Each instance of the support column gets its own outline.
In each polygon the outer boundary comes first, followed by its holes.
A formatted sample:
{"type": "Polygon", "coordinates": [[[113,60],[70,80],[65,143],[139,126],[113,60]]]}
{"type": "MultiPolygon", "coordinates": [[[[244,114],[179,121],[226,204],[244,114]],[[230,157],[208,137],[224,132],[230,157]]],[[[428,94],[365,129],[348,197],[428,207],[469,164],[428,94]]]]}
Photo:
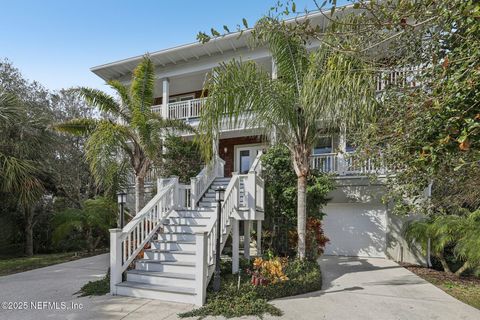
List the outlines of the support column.
{"type": "Polygon", "coordinates": [[[214,157],[218,157],[219,155],[219,133],[215,133],[217,134],[214,134],[212,144],[212,153],[214,157]]]}
{"type": "Polygon", "coordinates": [[[345,175],[348,168],[348,166],[345,158],[346,154],[346,126],[343,122],[340,126],[340,130],[338,147],[339,151],[337,155],[338,162],[338,166],[337,169],[340,175],[345,175]]]}
{"type": "Polygon", "coordinates": [[[257,247],[257,256],[261,256],[262,254],[261,247],[262,229],[262,220],[257,220],[256,224],[257,230],[257,239],[256,243],[257,247]]]}
{"type": "Polygon", "coordinates": [[[163,107],[162,108],[162,117],[165,119],[169,118],[168,117],[168,113],[169,93],[169,80],[170,79],[167,78],[163,79],[163,86],[162,103],[163,107]]]}
{"type": "Polygon", "coordinates": [[[232,273],[234,274],[239,272],[239,248],[240,244],[239,237],[239,220],[235,219],[232,219],[232,273]]]}
{"type": "Polygon", "coordinates": [[[250,221],[246,220],[242,223],[244,223],[244,256],[246,259],[250,259],[250,221]]]}

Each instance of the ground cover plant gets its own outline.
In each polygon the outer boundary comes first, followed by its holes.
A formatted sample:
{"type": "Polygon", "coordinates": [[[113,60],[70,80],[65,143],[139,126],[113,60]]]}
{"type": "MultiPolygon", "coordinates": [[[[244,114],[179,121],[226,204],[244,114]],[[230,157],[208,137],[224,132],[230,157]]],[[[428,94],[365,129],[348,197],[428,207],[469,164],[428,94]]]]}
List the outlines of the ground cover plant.
{"type": "Polygon", "coordinates": [[[196,317],[203,318],[207,316],[224,316],[228,318],[244,316],[256,316],[261,317],[265,314],[281,316],[283,312],[268,301],[275,299],[320,290],[322,285],[320,266],[314,261],[292,259],[284,261],[279,275],[276,273],[280,270],[276,267],[280,257],[267,257],[261,260],[257,259],[250,262],[242,261],[240,274],[231,274],[231,261],[223,261],[221,265],[222,275],[221,290],[217,293],[213,292],[212,285],[208,287],[206,304],[202,307],[179,315],[181,317],[196,317]],[[260,261],[265,265],[266,261],[271,261],[272,273],[262,273],[267,279],[277,279],[263,284],[254,283],[252,275],[259,267],[260,261]]]}

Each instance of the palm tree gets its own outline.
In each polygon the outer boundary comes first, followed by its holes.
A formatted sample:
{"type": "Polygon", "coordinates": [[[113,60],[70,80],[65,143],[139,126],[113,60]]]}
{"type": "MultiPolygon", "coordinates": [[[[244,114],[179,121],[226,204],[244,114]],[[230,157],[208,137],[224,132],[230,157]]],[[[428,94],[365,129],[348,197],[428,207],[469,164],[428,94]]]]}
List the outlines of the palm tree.
{"type": "Polygon", "coordinates": [[[42,177],[44,174],[42,159],[38,159],[38,154],[36,150],[39,146],[45,146],[45,143],[50,140],[49,135],[45,130],[45,126],[42,119],[35,119],[27,116],[27,108],[12,94],[0,90],[0,192],[10,193],[23,212],[24,217],[25,245],[25,254],[29,256],[33,255],[33,235],[34,217],[33,206],[42,196],[45,192],[45,188],[42,177]]]}
{"type": "Polygon", "coordinates": [[[213,70],[205,88],[208,92],[208,98],[202,113],[200,128],[202,135],[198,137],[207,157],[211,156],[211,140],[218,131],[221,120],[226,116],[231,125],[235,125],[244,120],[245,124],[264,129],[265,135],[275,131],[277,141],[284,144],[290,151],[297,180],[298,191],[297,210],[298,256],[305,259],[306,199],[307,178],[310,173],[310,154],[320,134],[336,130],[341,126],[352,126],[357,124],[373,111],[373,104],[370,99],[373,95],[372,74],[358,58],[349,54],[333,51],[325,45],[312,52],[308,51],[306,45],[308,40],[301,30],[268,16],[257,23],[252,33],[254,45],[263,45],[269,49],[277,67],[277,78],[273,80],[271,75],[255,62],[244,62],[236,60],[222,64],[213,70]]]}
{"type": "Polygon", "coordinates": [[[432,255],[437,257],[446,273],[453,273],[448,264],[444,256],[445,249],[452,245],[455,256],[464,262],[462,266],[453,274],[460,276],[467,270],[480,265],[480,252],[478,249],[480,246],[480,209],[476,211],[462,215],[442,215],[427,217],[423,219],[410,222],[405,227],[404,233],[409,245],[420,245],[425,254],[427,250],[427,242],[431,243],[430,250],[432,255]]]}
{"type": "Polygon", "coordinates": [[[183,130],[191,130],[190,126],[181,121],[165,119],[151,110],[154,98],[154,65],[146,55],[141,62],[134,70],[130,88],[115,80],[107,81],[111,88],[115,90],[119,97],[120,101],[100,90],[85,87],[73,89],[81,95],[90,106],[98,108],[105,116],[99,119],[87,118],[70,120],[55,126],[57,130],[76,135],[84,135],[88,136],[86,144],[86,157],[90,165],[91,170],[98,184],[108,186],[114,181],[117,172],[122,171],[125,166],[129,164],[133,171],[135,178],[135,210],[137,214],[144,207],[144,183],[146,175],[152,167],[160,158],[162,147],[161,135],[164,131],[183,130]]]}
{"type": "Polygon", "coordinates": [[[99,245],[101,240],[107,238],[108,234],[108,229],[112,227],[115,223],[116,211],[116,203],[110,199],[105,197],[97,197],[99,198],[85,200],[82,205],[82,209],[76,208],[70,208],[58,213],[54,217],[54,224],[56,225],[52,236],[54,243],[58,243],[62,240],[70,236],[73,232],[80,233],[85,242],[89,252],[94,251],[99,245]]]}

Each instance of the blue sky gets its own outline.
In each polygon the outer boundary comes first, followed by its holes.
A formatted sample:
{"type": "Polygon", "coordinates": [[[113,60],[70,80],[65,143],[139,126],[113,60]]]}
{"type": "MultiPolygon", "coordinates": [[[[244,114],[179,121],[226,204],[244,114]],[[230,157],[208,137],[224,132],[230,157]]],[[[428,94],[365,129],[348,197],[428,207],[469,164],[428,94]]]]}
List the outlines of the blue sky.
{"type": "MultiPolygon", "coordinates": [[[[0,0],[2,13],[0,21],[0,59],[7,58],[29,79],[38,81],[48,88],[53,90],[80,85],[106,89],[102,80],[90,72],[89,68],[101,64],[194,41],[198,31],[208,31],[212,26],[220,30],[225,23],[233,30],[244,16],[251,23],[261,17],[276,0],[242,0],[238,1],[224,0],[189,0],[56,0],[0,0]]],[[[297,0],[297,11],[306,8],[310,10],[315,8],[313,0],[297,0]]]]}

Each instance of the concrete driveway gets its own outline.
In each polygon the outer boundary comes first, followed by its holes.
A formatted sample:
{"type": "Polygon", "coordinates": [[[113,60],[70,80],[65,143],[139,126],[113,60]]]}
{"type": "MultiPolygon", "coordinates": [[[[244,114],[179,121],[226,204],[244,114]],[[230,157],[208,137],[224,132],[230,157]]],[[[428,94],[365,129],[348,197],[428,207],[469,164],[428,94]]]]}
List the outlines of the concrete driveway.
{"type": "Polygon", "coordinates": [[[154,319],[158,320],[169,319],[177,319],[176,314],[183,311],[190,310],[194,306],[160,301],[114,296],[85,297],[79,298],[75,294],[83,285],[89,281],[100,279],[106,275],[109,262],[109,254],[104,254],[96,256],[7,276],[0,277],[0,302],[13,302],[20,303],[27,302],[29,310],[4,310],[0,305],[0,320],[17,320],[30,319],[34,320],[53,319],[138,319],[154,319]],[[31,301],[37,305],[37,310],[32,310],[31,301]],[[62,302],[70,310],[62,310],[62,302]],[[44,302],[50,302],[50,305],[43,305],[44,302]]]}
{"type": "Polygon", "coordinates": [[[341,319],[416,320],[435,319],[439,320],[480,319],[480,311],[461,302],[392,261],[384,259],[324,256],[319,259],[323,275],[323,291],[273,301],[275,305],[285,312],[283,318],[300,320],[301,319],[341,319]]]}
{"type": "MultiPolygon", "coordinates": [[[[268,316],[267,319],[292,319],[296,320],[333,319],[337,320],[350,319],[400,320],[433,319],[441,320],[480,319],[480,311],[462,303],[393,262],[385,259],[369,259],[325,256],[319,259],[323,274],[323,290],[303,295],[272,301],[285,313],[281,318],[268,316]]],[[[40,310],[12,310],[0,310],[0,320],[30,319],[34,320],[51,319],[150,319],[163,320],[177,319],[177,313],[193,309],[191,305],[136,298],[112,296],[88,297],[79,298],[74,294],[81,286],[89,281],[99,279],[104,276],[108,267],[108,254],[106,254],[7,276],[0,277],[0,303],[4,301],[17,302],[37,302],[64,303],[71,310],[56,310],[54,304],[40,310]],[[81,305],[82,309],[72,310],[72,303],[77,306],[81,305]]],[[[255,319],[248,316],[241,319],[255,319]]]]}

